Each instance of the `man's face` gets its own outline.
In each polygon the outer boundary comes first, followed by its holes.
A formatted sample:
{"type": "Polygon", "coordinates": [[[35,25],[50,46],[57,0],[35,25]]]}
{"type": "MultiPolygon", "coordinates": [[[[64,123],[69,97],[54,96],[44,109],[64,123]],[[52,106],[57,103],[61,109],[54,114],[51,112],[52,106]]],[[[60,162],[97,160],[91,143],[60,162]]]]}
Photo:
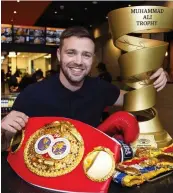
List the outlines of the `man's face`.
{"type": "Polygon", "coordinates": [[[57,55],[60,62],[61,70],[65,77],[69,82],[75,83],[79,83],[84,80],[85,76],[87,76],[89,73],[90,72],[93,61],[94,52],[95,46],[93,42],[93,41],[88,38],[80,38],[73,36],[72,37],[64,39],[62,48],[60,49],[62,50],[58,50],[57,55]]]}

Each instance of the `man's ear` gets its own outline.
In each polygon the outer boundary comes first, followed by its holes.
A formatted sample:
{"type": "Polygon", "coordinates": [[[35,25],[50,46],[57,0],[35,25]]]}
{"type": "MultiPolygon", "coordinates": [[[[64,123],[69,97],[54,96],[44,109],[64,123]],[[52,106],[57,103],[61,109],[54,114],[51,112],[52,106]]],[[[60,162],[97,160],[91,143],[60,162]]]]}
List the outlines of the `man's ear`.
{"type": "Polygon", "coordinates": [[[57,56],[59,62],[60,60],[60,49],[58,47],[57,52],[57,56]]]}

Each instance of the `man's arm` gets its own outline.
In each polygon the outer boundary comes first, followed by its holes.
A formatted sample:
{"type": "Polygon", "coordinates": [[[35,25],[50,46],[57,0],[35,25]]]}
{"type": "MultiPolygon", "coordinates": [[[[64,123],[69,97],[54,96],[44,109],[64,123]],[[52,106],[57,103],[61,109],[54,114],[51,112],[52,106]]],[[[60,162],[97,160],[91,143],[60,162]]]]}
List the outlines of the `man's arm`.
{"type": "Polygon", "coordinates": [[[124,100],[124,94],[125,94],[129,91],[120,90],[120,94],[117,100],[114,104],[116,106],[123,106],[124,100]]]}

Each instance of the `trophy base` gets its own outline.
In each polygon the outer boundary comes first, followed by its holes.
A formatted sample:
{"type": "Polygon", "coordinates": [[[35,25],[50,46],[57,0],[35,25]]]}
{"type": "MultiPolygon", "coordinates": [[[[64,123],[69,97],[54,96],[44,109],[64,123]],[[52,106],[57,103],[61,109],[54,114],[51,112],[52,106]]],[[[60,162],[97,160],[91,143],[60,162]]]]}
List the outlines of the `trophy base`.
{"type": "Polygon", "coordinates": [[[140,147],[141,147],[162,148],[168,146],[173,142],[172,138],[163,127],[159,119],[158,114],[155,108],[151,108],[144,111],[134,112],[136,113],[134,113],[137,118],[139,124],[140,132],[138,139],[133,143],[131,145],[134,150],[140,147]]]}
{"type": "Polygon", "coordinates": [[[131,148],[132,147],[134,151],[138,148],[143,147],[160,148],[162,148],[168,146],[172,143],[173,143],[173,140],[169,134],[164,130],[163,131],[154,133],[140,133],[138,139],[134,142],[131,144],[131,148]]]}

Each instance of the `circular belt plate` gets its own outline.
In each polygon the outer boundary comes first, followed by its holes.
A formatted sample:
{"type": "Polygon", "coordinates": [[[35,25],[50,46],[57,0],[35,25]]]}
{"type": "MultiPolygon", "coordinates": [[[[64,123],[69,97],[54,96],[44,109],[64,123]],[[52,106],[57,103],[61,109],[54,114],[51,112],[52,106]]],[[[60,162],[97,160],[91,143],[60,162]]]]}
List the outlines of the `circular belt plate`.
{"type": "Polygon", "coordinates": [[[63,175],[68,173],[75,169],[80,162],[83,156],[84,152],[84,143],[82,137],[73,124],[67,121],[56,121],[41,128],[30,136],[30,137],[26,144],[24,151],[24,159],[25,163],[29,170],[38,175],[46,177],[54,177],[63,175]]]}
{"type": "Polygon", "coordinates": [[[113,156],[113,152],[109,149],[101,146],[94,148],[94,150],[85,156],[87,157],[84,158],[83,165],[84,171],[86,175],[89,179],[93,181],[100,182],[105,181],[112,176],[114,171],[115,171],[115,161],[113,156]]]}

